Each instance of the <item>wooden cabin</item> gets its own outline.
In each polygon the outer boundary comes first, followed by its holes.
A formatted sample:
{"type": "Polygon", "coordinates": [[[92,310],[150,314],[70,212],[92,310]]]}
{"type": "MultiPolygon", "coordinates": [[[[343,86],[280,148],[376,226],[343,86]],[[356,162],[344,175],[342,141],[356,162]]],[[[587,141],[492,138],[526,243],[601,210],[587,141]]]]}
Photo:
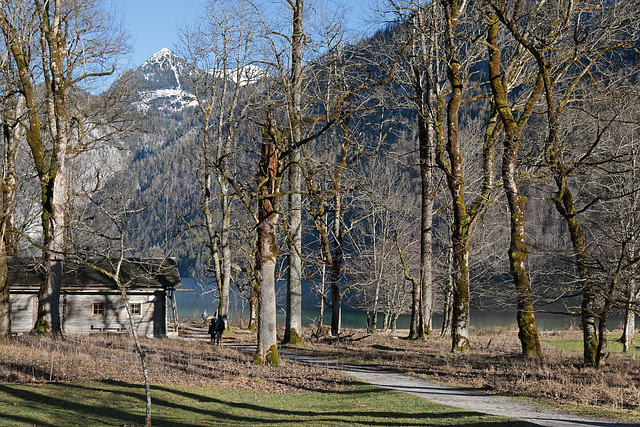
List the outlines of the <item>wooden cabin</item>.
{"type": "MultiPolygon", "coordinates": [[[[67,334],[85,334],[107,332],[121,332],[129,330],[130,326],[122,296],[114,280],[94,267],[114,272],[115,260],[103,260],[83,263],[64,262],[60,309],[62,331],[67,334]]],[[[175,290],[182,286],[175,259],[127,259],[122,264],[120,278],[126,289],[139,336],[161,337],[173,334],[168,326],[176,324],[175,290]]],[[[40,260],[17,258],[11,258],[9,262],[9,276],[11,307],[11,328],[14,333],[29,332],[37,319],[38,297],[39,289],[44,277],[44,270],[40,260]]]]}

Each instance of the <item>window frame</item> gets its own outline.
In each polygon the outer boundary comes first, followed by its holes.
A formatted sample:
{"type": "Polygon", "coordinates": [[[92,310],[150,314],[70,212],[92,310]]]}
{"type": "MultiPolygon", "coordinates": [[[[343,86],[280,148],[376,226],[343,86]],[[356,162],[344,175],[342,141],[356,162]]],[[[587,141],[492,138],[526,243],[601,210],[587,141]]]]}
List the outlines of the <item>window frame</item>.
{"type": "Polygon", "coordinates": [[[142,314],[142,309],[141,311],[142,305],[142,303],[138,302],[131,302],[130,305],[132,315],[141,316],[142,314]]]}
{"type": "Polygon", "coordinates": [[[92,316],[104,316],[104,302],[92,302],[92,316]]]}

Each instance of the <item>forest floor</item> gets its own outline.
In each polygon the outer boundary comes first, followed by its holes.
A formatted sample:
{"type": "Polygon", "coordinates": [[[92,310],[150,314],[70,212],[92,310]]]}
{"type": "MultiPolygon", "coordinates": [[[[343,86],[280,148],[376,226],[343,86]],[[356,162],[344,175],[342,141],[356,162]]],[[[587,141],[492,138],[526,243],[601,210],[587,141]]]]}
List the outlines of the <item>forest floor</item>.
{"type": "MultiPolygon", "coordinates": [[[[367,367],[369,372],[391,370],[402,375],[499,395],[516,397],[520,400],[545,404],[551,407],[618,421],[625,424],[640,425],[640,359],[636,356],[611,355],[607,369],[597,370],[583,367],[578,353],[556,348],[550,341],[579,339],[579,334],[571,331],[549,334],[543,338],[545,355],[544,360],[526,360],[521,357],[516,332],[504,329],[476,331],[472,334],[473,350],[459,354],[451,354],[448,339],[411,340],[387,333],[367,334],[362,331],[345,331],[340,338],[324,336],[309,337],[305,346],[282,346],[281,352],[342,361],[342,370],[348,364],[367,367]]],[[[256,342],[255,333],[235,328],[225,333],[224,340],[227,345],[221,347],[209,344],[203,325],[186,326],[180,330],[182,339],[143,339],[151,383],[179,387],[202,387],[254,392],[277,396],[294,396],[298,393],[340,394],[354,385],[356,380],[333,366],[299,363],[281,358],[282,367],[257,366],[252,363],[253,355],[245,349],[256,342]]],[[[12,344],[0,345],[0,384],[27,385],[106,381],[141,384],[142,380],[139,361],[131,338],[125,334],[115,335],[71,336],[61,340],[39,339],[30,335],[17,337],[12,344]]]]}
{"type": "MultiPolygon", "coordinates": [[[[455,354],[450,352],[450,339],[407,340],[405,330],[394,334],[386,332],[370,334],[362,330],[347,330],[338,338],[308,330],[310,338],[305,346],[285,346],[280,351],[289,352],[354,364],[378,371],[391,370],[396,373],[501,396],[507,396],[569,412],[616,420],[625,424],[640,425],[640,359],[637,346],[628,354],[611,354],[607,361],[607,368],[599,370],[582,366],[582,353],[562,349],[569,342],[581,341],[581,332],[574,330],[541,333],[545,358],[530,360],[522,357],[517,332],[508,328],[491,328],[472,330],[472,350],[455,354]]],[[[252,333],[239,330],[225,335],[225,341],[229,344],[256,343],[252,333]]],[[[616,334],[610,334],[611,342],[616,334]]]]}

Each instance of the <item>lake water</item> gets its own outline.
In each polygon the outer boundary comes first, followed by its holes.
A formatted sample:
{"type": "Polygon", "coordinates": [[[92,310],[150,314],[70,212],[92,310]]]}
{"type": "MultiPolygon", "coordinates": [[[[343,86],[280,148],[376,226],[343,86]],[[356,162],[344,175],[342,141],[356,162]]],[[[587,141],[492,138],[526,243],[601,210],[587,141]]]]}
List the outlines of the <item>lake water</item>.
{"type": "MultiPolygon", "coordinates": [[[[178,315],[181,320],[190,319],[200,320],[204,309],[210,315],[214,315],[217,305],[217,300],[212,293],[202,295],[197,279],[182,278],[183,289],[194,289],[190,291],[185,290],[176,292],[178,315]]],[[[477,327],[489,327],[496,326],[517,328],[516,323],[515,312],[491,312],[473,309],[470,313],[470,325],[477,327]]],[[[579,319],[571,316],[546,313],[536,313],[537,326],[539,330],[551,330],[564,329],[570,326],[579,327],[579,319]]],[[[344,307],[342,315],[342,326],[346,328],[366,328],[366,316],[364,312],[344,307]]],[[[248,306],[237,297],[231,297],[230,318],[235,321],[241,320],[245,326],[248,322],[248,306]]],[[[316,325],[319,317],[319,309],[314,301],[307,301],[302,308],[303,326],[316,325]]],[[[284,308],[285,304],[284,295],[280,295],[278,302],[278,325],[284,325],[284,308]]],[[[398,320],[397,329],[409,329],[410,315],[401,315],[398,320]]],[[[622,319],[619,315],[608,320],[609,329],[621,328],[622,319]]],[[[442,314],[436,313],[433,319],[433,326],[435,331],[439,331],[442,324],[442,314]]],[[[324,325],[330,325],[331,313],[329,309],[325,309],[324,320],[324,325]]],[[[378,318],[379,326],[381,325],[383,316],[379,313],[378,318]]]]}

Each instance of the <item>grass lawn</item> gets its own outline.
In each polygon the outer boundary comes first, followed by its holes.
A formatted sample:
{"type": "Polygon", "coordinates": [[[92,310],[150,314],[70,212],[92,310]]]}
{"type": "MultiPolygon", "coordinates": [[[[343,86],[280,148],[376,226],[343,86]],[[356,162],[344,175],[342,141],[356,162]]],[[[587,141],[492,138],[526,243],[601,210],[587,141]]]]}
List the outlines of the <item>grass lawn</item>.
{"type": "MultiPolygon", "coordinates": [[[[396,426],[526,426],[530,424],[492,416],[487,416],[431,403],[419,397],[386,390],[360,383],[338,392],[323,392],[264,393],[198,386],[167,386],[157,385],[152,387],[152,418],[154,426],[198,426],[221,425],[247,426],[268,425],[296,425],[333,426],[339,425],[396,426]]],[[[43,426],[89,426],[134,424],[144,425],[145,402],[143,385],[112,381],[101,381],[88,383],[28,384],[0,384],[0,426],[38,425],[43,426]]]]}
{"type": "MultiPolygon", "coordinates": [[[[580,336],[574,339],[570,339],[562,337],[543,337],[542,341],[548,344],[563,350],[581,354],[584,350],[582,337],[580,332],[580,336]]],[[[622,354],[623,346],[619,340],[621,336],[621,332],[617,332],[607,333],[607,352],[614,354],[622,354]]],[[[631,344],[629,350],[629,351],[626,355],[630,357],[636,357],[640,356],[640,346],[631,344]]],[[[640,344],[640,333],[635,333],[635,342],[640,344]]]]}

